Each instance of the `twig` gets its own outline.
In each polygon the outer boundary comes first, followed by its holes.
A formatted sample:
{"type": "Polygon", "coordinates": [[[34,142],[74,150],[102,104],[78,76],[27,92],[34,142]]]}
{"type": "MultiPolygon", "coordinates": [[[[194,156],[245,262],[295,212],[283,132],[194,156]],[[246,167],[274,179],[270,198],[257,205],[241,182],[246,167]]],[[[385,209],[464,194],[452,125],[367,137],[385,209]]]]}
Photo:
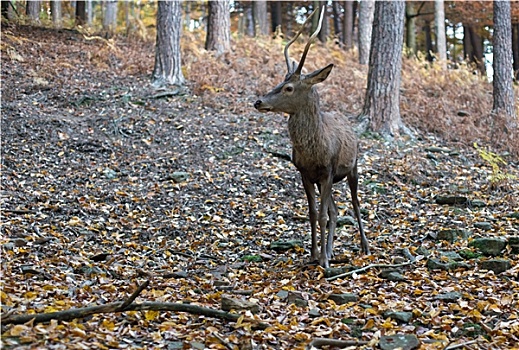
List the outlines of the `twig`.
{"type": "Polygon", "coordinates": [[[366,341],[350,340],[343,340],[324,338],[316,338],[312,340],[312,341],[308,346],[308,348],[314,347],[319,348],[323,346],[329,346],[342,348],[350,346],[359,346],[368,344],[368,342],[366,341]]]}
{"type": "Polygon", "coordinates": [[[353,274],[365,271],[372,268],[392,268],[406,266],[415,263],[415,261],[404,262],[406,263],[396,264],[371,264],[361,268],[341,274],[327,278],[325,279],[328,281],[332,281],[336,279],[342,278],[353,274]]]}
{"type": "Polygon", "coordinates": [[[446,347],[444,350],[452,350],[464,347],[468,345],[475,344],[479,341],[476,340],[471,340],[473,341],[469,341],[462,343],[451,345],[446,347]]]}
{"type": "Polygon", "coordinates": [[[234,350],[234,348],[224,339],[216,332],[212,332],[212,335],[216,337],[226,348],[230,350],[234,350]]]}
{"type": "Polygon", "coordinates": [[[149,280],[146,280],[142,285],[138,286],[138,287],[126,301],[124,301],[118,309],[117,311],[124,311],[129,305],[133,303],[133,302],[138,296],[149,284],[149,280]]]}
{"type": "MultiPolygon", "coordinates": [[[[119,310],[123,304],[121,301],[112,303],[72,309],[49,313],[32,314],[12,315],[8,317],[1,316],[2,324],[22,324],[34,320],[33,323],[39,323],[48,322],[54,319],[61,321],[70,321],[77,318],[81,318],[95,314],[120,312],[119,310]]],[[[133,303],[128,305],[123,311],[140,311],[144,310],[161,311],[186,312],[192,314],[218,318],[230,321],[237,321],[242,315],[196,305],[179,303],[157,302],[145,302],[143,303],[133,303]]],[[[255,323],[254,328],[260,329],[264,330],[270,326],[269,324],[257,321],[253,319],[246,319],[247,322],[255,323]]]]}

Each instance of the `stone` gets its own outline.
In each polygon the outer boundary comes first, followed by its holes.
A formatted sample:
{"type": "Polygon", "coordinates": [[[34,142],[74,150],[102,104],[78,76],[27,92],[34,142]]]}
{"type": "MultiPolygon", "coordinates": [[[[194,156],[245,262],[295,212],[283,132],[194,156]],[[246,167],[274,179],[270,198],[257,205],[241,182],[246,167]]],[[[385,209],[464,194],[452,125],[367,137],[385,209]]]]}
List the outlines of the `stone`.
{"type": "Polygon", "coordinates": [[[467,202],[469,198],[462,196],[436,196],[435,200],[436,204],[442,205],[446,205],[463,204],[467,202]]]}
{"type": "Polygon", "coordinates": [[[289,292],[285,290],[280,290],[276,295],[279,299],[283,300],[287,298],[289,294],[289,292]]]}
{"type": "Polygon", "coordinates": [[[294,248],[303,246],[303,244],[302,240],[290,240],[286,241],[281,240],[277,241],[271,242],[270,247],[273,250],[280,252],[287,251],[294,248]]]}
{"type": "Polygon", "coordinates": [[[173,172],[173,173],[168,176],[167,176],[166,180],[171,180],[176,183],[178,183],[185,182],[189,177],[189,173],[185,172],[173,172]]]}
{"type": "Polygon", "coordinates": [[[510,261],[505,259],[492,259],[488,260],[484,260],[479,263],[479,268],[485,270],[490,270],[497,274],[501,273],[509,269],[510,269],[511,265],[510,261]]]}
{"type": "Polygon", "coordinates": [[[470,232],[460,229],[445,229],[447,230],[442,230],[437,233],[436,240],[439,241],[447,241],[451,243],[455,242],[459,239],[466,239],[470,236],[470,232]]]}
{"type": "Polygon", "coordinates": [[[346,304],[347,303],[352,302],[356,302],[360,299],[359,298],[358,294],[352,293],[345,293],[341,294],[331,294],[328,299],[333,301],[338,305],[346,304]]]}
{"type": "Polygon", "coordinates": [[[446,293],[439,294],[434,298],[437,300],[439,300],[449,302],[456,302],[457,300],[461,298],[461,293],[457,292],[448,292],[446,293]]]}
{"type": "Polygon", "coordinates": [[[243,310],[249,310],[253,313],[257,313],[261,310],[260,309],[259,305],[255,303],[239,299],[236,299],[225,296],[221,296],[221,309],[225,311],[229,311],[234,310],[238,311],[243,310]]]}
{"type": "Polygon", "coordinates": [[[450,149],[446,148],[439,147],[434,146],[425,148],[426,153],[427,152],[436,153],[450,153],[451,151],[450,149]]]}
{"type": "Polygon", "coordinates": [[[357,267],[350,265],[346,265],[338,268],[325,268],[325,277],[327,278],[339,275],[345,273],[346,273],[355,269],[357,269],[357,267]]]}
{"type": "Polygon", "coordinates": [[[469,243],[469,247],[474,247],[479,250],[483,254],[489,256],[498,256],[505,247],[507,242],[503,238],[492,237],[490,238],[477,238],[473,240],[469,243]]]}
{"type": "Polygon", "coordinates": [[[386,336],[382,336],[379,341],[378,345],[380,349],[385,350],[394,350],[398,349],[405,350],[411,350],[416,349],[420,346],[420,342],[416,335],[410,334],[395,334],[397,335],[386,336]]]}
{"type": "Polygon", "coordinates": [[[308,306],[308,302],[305,298],[302,292],[296,291],[289,291],[288,293],[288,297],[287,299],[288,303],[292,303],[300,307],[306,307],[308,306]]]}
{"type": "Polygon", "coordinates": [[[492,224],[488,222],[475,222],[474,225],[474,227],[484,230],[490,230],[492,228],[492,224]]]}
{"type": "Polygon", "coordinates": [[[314,318],[320,317],[321,315],[321,314],[320,310],[316,308],[313,308],[308,311],[308,316],[314,318]]]}
{"type": "Polygon", "coordinates": [[[427,268],[430,270],[446,270],[444,271],[454,270],[458,268],[468,268],[472,267],[470,265],[466,263],[453,261],[451,260],[443,261],[439,259],[435,258],[430,258],[427,262],[427,268]]]}
{"type": "Polygon", "coordinates": [[[457,252],[451,251],[439,251],[440,256],[448,259],[451,261],[462,261],[463,259],[457,252]]]}
{"type": "Polygon", "coordinates": [[[346,226],[346,225],[351,226],[355,225],[356,224],[356,220],[353,217],[349,216],[339,216],[337,219],[337,227],[346,226]]]}
{"type": "Polygon", "coordinates": [[[412,312],[398,311],[386,311],[384,314],[384,318],[390,318],[399,321],[407,323],[413,318],[413,314],[412,312]]]}
{"type": "Polygon", "coordinates": [[[478,208],[486,207],[486,202],[485,202],[482,200],[474,199],[470,201],[470,205],[473,207],[478,208]]]}

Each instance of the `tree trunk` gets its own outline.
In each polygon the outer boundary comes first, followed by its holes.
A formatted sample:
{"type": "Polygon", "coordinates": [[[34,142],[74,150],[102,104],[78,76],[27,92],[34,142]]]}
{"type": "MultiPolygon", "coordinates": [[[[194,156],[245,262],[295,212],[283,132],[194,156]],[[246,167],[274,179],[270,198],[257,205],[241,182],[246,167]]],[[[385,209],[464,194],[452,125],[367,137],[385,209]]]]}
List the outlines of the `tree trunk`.
{"type": "Polygon", "coordinates": [[[104,3],[105,5],[105,11],[103,21],[103,30],[106,32],[107,36],[112,36],[115,32],[117,24],[117,0],[109,0],[104,3]]]}
{"type": "Polygon", "coordinates": [[[493,108],[492,113],[496,115],[503,115],[506,119],[507,127],[516,129],[517,125],[517,118],[511,72],[513,71],[512,43],[511,40],[512,36],[511,25],[511,9],[509,0],[493,1],[494,34],[493,32],[493,66],[494,70],[493,83],[493,108]]]}
{"type": "Polygon", "coordinates": [[[93,0],[88,0],[86,1],[87,5],[87,22],[88,26],[92,26],[93,22],[94,15],[93,12],[93,0]]]}
{"type": "Polygon", "coordinates": [[[368,76],[368,82],[364,107],[360,119],[367,120],[368,128],[385,136],[393,137],[399,135],[402,124],[399,107],[402,59],[403,37],[404,33],[405,1],[376,1],[375,7],[368,76]]]}
{"type": "Polygon", "coordinates": [[[337,39],[341,42],[342,42],[342,38],[341,40],[342,34],[340,16],[340,11],[341,13],[339,6],[340,5],[338,1],[333,1],[332,4],[333,14],[334,34],[337,39]]]}
{"type": "Polygon", "coordinates": [[[230,50],[230,0],[222,0],[220,1],[208,1],[209,8],[208,23],[206,41],[205,46],[206,50],[216,51],[218,55],[230,50]]]}
{"type": "Polygon", "coordinates": [[[416,14],[413,1],[406,1],[406,45],[409,51],[408,57],[415,56],[417,52],[416,33],[416,14]]]}
{"type": "Polygon", "coordinates": [[[267,1],[253,1],[253,13],[255,32],[255,36],[265,36],[269,34],[268,18],[267,13],[267,1]]]}
{"type": "Polygon", "coordinates": [[[53,25],[57,28],[60,28],[62,25],[62,7],[61,0],[52,0],[51,2],[50,0],[51,13],[53,25]]]}
{"type": "Polygon", "coordinates": [[[426,60],[430,62],[433,62],[434,58],[432,54],[433,50],[432,39],[431,30],[431,26],[430,21],[426,20],[423,28],[425,36],[426,60]]]}
{"type": "Polygon", "coordinates": [[[284,2],[285,5],[286,3],[286,11],[284,11],[286,14],[285,18],[282,23],[286,23],[285,32],[285,37],[290,38],[293,36],[293,17],[294,19],[293,10],[293,4],[291,1],[284,2]]]}
{"type": "Polygon", "coordinates": [[[352,1],[344,1],[344,14],[343,33],[342,38],[343,36],[343,42],[346,50],[351,50],[353,45],[353,3],[352,1]]]}
{"type": "Polygon", "coordinates": [[[438,57],[437,57],[442,68],[445,69],[447,68],[447,51],[446,42],[445,21],[444,0],[435,0],[435,16],[436,38],[436,46],[438,57]]]}
{"type": "Polygon", "coordinates": [[[254,23],[252,9],[252,4],[248,3],[245,8],[245,12],[244,15],[246,19],[246,32],[247,36],[252,37],[254,37],[254,23]]]}
{"type": "Polygon", "coordinates": [[[359,52],[359,63],[364,65],[368,64],[369,60],[369,55],[371,43],[373,21],[375,2],[374,0],[361,0],[359,6],[358,33],[359,40],[358,44],[359,52]]]}
{"type": "Polygon", "coordinates": [[[86,1],[82,0],[82,1],[77,0],[79,1],[76,1],[76,8],[75,15],[76,25],[83,25],[85,24],[87,20],[86,11],[86,1]]]}
{"type": "Polygon", "coordinates": [[[30,21],[34,22],[39,23],[40,21],[39,17],[41,9],[41,3],[39,0],[36,0],[32,1],[27,1],[26,8],[26,13],[30,21]]]}
{"type": "Polygon", "coordinates": [[[155,63],[152,78],[152,84],[157,87],[171,85],[182,86],[185,82],[181,67],[181,58],[180,41],[182,29],[181,1],[159,1],[157,15],[157,31],[155,55],[155,63]]]}
{"type": "Polygon", "coordinates": [[[1,3],[1,14],[3,18],[8,19],[9,19],[9,13],[10,1],[2,0],[1,3]]]}
{"type": "Polygon", "coordinates": [[[470,60],[475,63],[481,73],[485,74],[486,69],[485,64],[483,53],[483,43],[482,39],[473,26],[468,26],[468,32],[470,40],[471,50],[471,55],[470,60]]]}
{"type": "Polygon", "coordinates": [[[272,32],[275,33],[278,27],[282,25],[282,13],[281,2],[279,1],[270,1],[271,9],[271,14],[272,32]]]}
{"type": "Polygon", "coordinates": [[[513,61],[514,77],[516,81],[519,81],[519,24],[514,24],[512,27],[512,41],[513,61]]]}
{"type": "Polygon", "coordinates": [[[465,60],[470,61],[472,58],[473,53],[472,52],[472,48],[470,36],[470,32],[468,26],[464,25],[463,28],[463,34],[464,32],[463,41],[463,46],[464,58],[465,60]]]}

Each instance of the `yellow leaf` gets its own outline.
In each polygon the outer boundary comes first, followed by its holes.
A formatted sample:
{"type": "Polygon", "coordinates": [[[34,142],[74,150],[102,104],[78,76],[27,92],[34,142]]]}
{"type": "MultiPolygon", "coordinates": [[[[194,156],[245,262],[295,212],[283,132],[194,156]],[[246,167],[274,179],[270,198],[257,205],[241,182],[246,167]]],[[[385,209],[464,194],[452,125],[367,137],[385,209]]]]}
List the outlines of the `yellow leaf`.
{"type": "Polygon", "coordinates": [[[114,331],[115,327],[115,326],[114,322],[110,321],[105,319],[102,323],[102,326],[108,330],[110,331],[114,331]]]}
{"type": "Polygon", "coordinates": [[[28,327],[24,325],[16,325],[9,332],[11,336],[19,336],[23,333],[28,330],[28,327]]]}
{"type": "Polygon", "coordinates": [[[148,309],[145,313],[145,316],[146,320],[151,321],[157,318],[159,314],[159,311],[149,310],[148,309]]]}
{"type": "Polygon", "coordinates": [[[374,319],[369,319],[366,323],[362,329],[370,329],[374,327],[375,326],[375,322],[374,319]]]}

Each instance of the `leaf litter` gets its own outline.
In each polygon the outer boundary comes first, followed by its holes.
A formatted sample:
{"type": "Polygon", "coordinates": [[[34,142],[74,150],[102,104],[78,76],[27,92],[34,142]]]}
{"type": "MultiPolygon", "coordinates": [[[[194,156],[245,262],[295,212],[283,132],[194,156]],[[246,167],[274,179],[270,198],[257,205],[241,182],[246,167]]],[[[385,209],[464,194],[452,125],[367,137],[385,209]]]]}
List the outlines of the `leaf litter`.
{"type": "MultiPolygon", "coordinates": [[[[389,144],[371,135],[362,135],[360,166],[360,198],[365,226],[374,254],[361,257],[355,227],[345,225],[338,231],[334,249],[337,266],[353,272],[345,278],[328,279],[329,272],[308,263],[309,230],[306,199],[296,170],[283,155],[291,155],[285,116],[258,113],[250,107],[256,97],[276,84],[283,73],[282,42],[261,42],[261,46],[246,38],[235,42],[234,52],[218,58],[203,50],[198,34],[187,33],[183,52],[190,93],[162,99],[148,99],[153,56],[153,44],[121,39],[114,44],[84,39],[79,33],[21,26],[2,28],[5,42],[2,48],[2,276],[2,315],[53,312],[126,300],[145,279],[151,281],[135,301],[185,303],[219,309],[225,297],[254,303],[258,310],[236,311],[245,315],[236,322],[182,312],[136,311],[98,314],[74,320],[2,326],[2,346],[6,348],[254,348],[303,349],[318,338],[360,341],[358,347],[374,347],[383,336],[414,333],[421,342],[421,348],[443,348],[460,344],[482,348],[511,348],[519,339],[519,281],[517,255],[509,245],[501,255],[511,266],[501,274],[479,268],[480,261],[489,260],[468,244],[475,237],[518,237],[518,181],[509,181],[490,191],[491,164],[486,163],[470,144],[488,145],[489,136],[484,125],[477,128],[471,119],[481,117],[491,104],[483,92],[487,83],[454,77],[462,98],[472,100],[464,104],[466,129],[450,125],[459,106],[432,82],[439,72],[425,72],[417,62],[406,61],[404,70],[403,119],[419,131],[419,138],[389,144]],[[450,262],[445,252],[464,252],[466,265],[444,270],[427,268],[431,257],[450,262]],[[354,272],[369,265],[406,265],[395,269],[404,279],[390,281],[379,267],[354,272]],[[270,250],[271,242],[300,240],[304,244],[282,252],[270,250]],[[465,204],[439,205],[434,201],[441,194],[468,198],[465,204]],[[434,239],[445,230],[469,231],[466,239],[434,239]],[[427,89],[405,75],[413,70],[423,76],[427,89]],[[476,222],[490,222],[489,231],[474,226],[476,222]],[[255,328],[256,321],[270,324],[264,331],[255,328]],[[420,91],[437,91],[429,97],[420,91]]],[[[327,60],[340,63],[329,85],[320,87],[328,107],[351,115],[362,107],[366,69],[353,63],[354,57],[330,47],[315,47],[323,54],[309,63],[309,71],[327,60]]],[[[341,217],[352,215],[346,183],[334,186],[341,217]]],[[[501,170],[517,177],[517,160],[512,146],[501,170]]]]}

